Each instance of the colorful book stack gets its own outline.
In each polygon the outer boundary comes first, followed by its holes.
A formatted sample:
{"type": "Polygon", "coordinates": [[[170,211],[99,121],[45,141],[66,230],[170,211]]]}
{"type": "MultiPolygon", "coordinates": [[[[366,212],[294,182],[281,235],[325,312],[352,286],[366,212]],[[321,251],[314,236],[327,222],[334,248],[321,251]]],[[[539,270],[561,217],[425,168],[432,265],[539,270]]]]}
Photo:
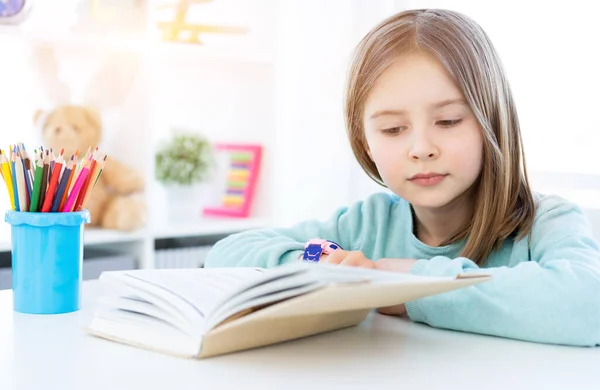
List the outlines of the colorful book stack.
{"type": "Polygon", "coordinates": [[[231,153],[230,158],[230,167],[227,178],[227,188],[222,200],[224,206],[235,207],[239,207],[245,202],[244,193],[249,183],[250,173],[250,164],[252,156],[248,152],[239,152],[231,153]]]}
{"type": "Polygon", "coordinates": [[[46,149],[34,150],[33,159],[29,155],[23,143],[10,147],[8,154],[0,150],[1,173],[7,188],[11,204],[12,210],[24,212],[67,212],[83,210],[91,192],[103,170],[107,154],[99,152],[97,147],[92,153],[90,148],[80,159],[77,151],[68,160],[63,156],[64,150],[57,156],[52,149],[46,149]]]}
{"type": "Polygon", "coordinates": [[[220,199],[220,205],[212,207],[208,207],[203,210],[203,215],[210,216],[249,217],[249,215],[256,187],[261,160],[262,150],[262,146],[251,144],[246,145],[228,144],[215,144],[215,149],[217,153],[224,154],[227,162],[223,192],[220,199]]]}

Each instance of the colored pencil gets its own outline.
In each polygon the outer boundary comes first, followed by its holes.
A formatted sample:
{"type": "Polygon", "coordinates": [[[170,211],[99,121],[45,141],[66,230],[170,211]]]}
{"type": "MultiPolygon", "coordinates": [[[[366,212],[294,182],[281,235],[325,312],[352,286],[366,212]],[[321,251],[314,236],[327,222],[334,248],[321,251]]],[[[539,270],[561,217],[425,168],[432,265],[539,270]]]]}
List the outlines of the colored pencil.
{"type": "Polygon", "coordinates": [[[63,196],[66,192],[68,182],[71,176],[73,160],[74,156],[72,156],[70,160],[67,164],[60,180],[60,184],[58,187],[56,194],[52,203],[51,211],[56,213],[59,209],[59,207],[62,202],[63,196]]]}
{"type": "Polygon", "coordinates": [[[62,211],[63,212],[69,212],[73,209],[75,202],[84,182],[88,175],[89,171],[89,159],[82,162],[82,167],[72,191],[69,195],[62,211]]]}
{"type": "Polygon", "coordinates": [[[63,148],[57,156],[52,149],[41,146],[30,155],[22,142],[9,145],[9,150],[7,154],[0,148],[0,175],[5,183],[13,210],[21,212],[63,212],[80,211],[84,209],[93,189],[97,183],[103,171],[107,155],[99,150],[97,146],[94,150],[90,146],[81,159],[78,150],[66,161],[63,148]]]}
{"type": "MultiPolygon", "coordinates": [[[[23,171],[23,192],[25,196],[24,202],[20,200],[20,204],[25,204],[26,206],[24,211],[28,211],[29,207],[30,199],[31,196],[28,184],[28,178],[23,151],[21,149],[20,145],[15,145],[15,152],[17,156],[16,163],[22,167],[23,171]]],[[[19,186],[21,179],[19,177],[19,186]]],[[[16,173],[19,175],[19,172],[16,173]]],[[[18,170],[19,169],[17,165],[18,170]]]]}
{"type": "Polygon", "coordinates": [[[32,192],[32,198],[30,206],[30,212],[37,212],[40,198],[41,185],[44,169],[43,158],[37,159],[35,172],[34,179],[34,184],[32,192]]]}
{"type": "Polygon", "coordinates": [[[39,205],[43,205],[46,195],[48,179],[50,171],[49,157],[49,153],[47,149],[46,149],[44,158],[43,159],[43,172],[41,184],[40,188],[40,192],[39,205]]]}
{"type": "Polygon", "coordinates": [[[56,156],[54,155],[53,148],[50,148],[50,169],[51,173],[53,171],[55,162],[56,156]]]}
{"type": "Polygon", "coordinates": [[[18,190],[19,202],[19,211],[29,211],[28,207],[27,196],[27,191],[25,182],[24,169],[23,163],[15,151],[14,157],[15,155],[15,169],[16,173],[15,173],[18,190]]]}
{"type": "Polygon", "coordinates": [[[51,210],[54,198],[64,163],[64,160],[62,156],[64,152],[63,149],[54,164],[53,171],[48,185],[48,189],[46,195],[42,208],[41,212],[48,212],[51,210]]]}
{"type": "Polygon", "coordinates": [[[78,165],[78,151],[77,149],[75,153],[71,158],[72,161],[71,168],[65,190],[58,208],[59,211],[63,209],[65,203],[68,195],[72,187],[73,179],[77,165],[78,165]]]}
{"type": "Polygon", "coordinates": [[[99,160],[96,165],[90,176],[91,179],[84,195],[83,200],[79,208],[79,211],[84,209],[88,199],[100,176],[106,160],[106,155],[100,156],[99,160]]]}
{"type": "MultiPolygon", "coordinates": [[[[74,178],[71,184],[70,185],[69,192],[71,192],[75,183],[75,181],[79,174],[82,166],[83,165],[79,164],[78,165],[75,170],[74,168],[75,173],[74,174],[74,178]]],[[[91,149],[91,145],[81,158],[81,160],[82,162],[86,160],[91,149]]]]}
{"type": "Polygon", "coordinates": [[[19,146],[20,155],[24,168],[24,173],[27,191],[28,199],[31,199],[32,187],[32,179],[30,175],[31,163],[23,142],[19,146]]]}
{"type": "Polygon", "coordinates": [[[96,166],[97,164],[97,160],[98,148],[92,153],[90,160],[91,162],[89,169],[89,173],[86,178],[78,195],[78,197],[75,203],[74,210],[77,211],[81,211],[82,205],[87,192],[88,192],[88,187],[90,186],[90,182],[96,166]]]}
{"type": "Polygon", "coordinates": [[[7,158],[4,152],[0,149],[0,158],[1,168],[4,180],[8,191],[12,209],[15,210],[14,194],[12,176],[9,163],[7,158]]]}
{"type": "Polygon", "coordinates": [[[13,191],[14,193],[15,209],[16,211],[20,211],[19,197],[18,188],[18,183],[16,175],[15,164],[15,157],[14,153],[11,148],[10,153],[10,158],[12,170],[13,191]]]}

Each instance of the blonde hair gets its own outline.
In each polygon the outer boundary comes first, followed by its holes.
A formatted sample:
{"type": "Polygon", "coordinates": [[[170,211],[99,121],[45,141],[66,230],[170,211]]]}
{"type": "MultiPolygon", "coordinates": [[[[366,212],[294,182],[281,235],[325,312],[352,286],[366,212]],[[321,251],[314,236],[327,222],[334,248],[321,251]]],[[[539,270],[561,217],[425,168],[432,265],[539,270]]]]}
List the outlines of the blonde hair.
{"type": "Polygon", "coordinates": [[[348,134],[354,155],[364,170],[374,181],[385,186],[374,163],[369,156],[364,132],[363,115],[366,100],[377,79],[400,55],[416,51],[426,53],[440,62],[461,91],[478,121],[483,133],[483,167],[478,180],[472,188],[476,195],[473,217],[468,224],[446,240],[442,245],[468,238],[460,254],[482,265],[492,251],[498,248],[506,238],[516,234],[519,241],[531,231],[535,214],[535,205],[528,181],[518,118],[511,91],[499,58],[488,37],[479,25],[469,18],[459,13],[446,10],[427,9],[405,11],[386,19],[370,31],[358,45],[350,70],[346,94],[345,111],[348,134]]]}

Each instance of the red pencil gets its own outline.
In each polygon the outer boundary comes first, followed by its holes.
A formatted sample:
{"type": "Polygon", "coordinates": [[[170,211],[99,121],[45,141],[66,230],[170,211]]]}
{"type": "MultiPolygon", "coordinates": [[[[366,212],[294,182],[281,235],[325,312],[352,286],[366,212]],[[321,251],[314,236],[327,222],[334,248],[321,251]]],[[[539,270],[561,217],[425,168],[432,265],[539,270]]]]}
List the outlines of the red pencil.
{"type": "Polygon", "coordinates": [[[49,212],[51,208],[53,200],[56,190],[64,162],[63,156],[64,149],[55,162],[50,181],[46,195],[41,212],[49,212]]]}

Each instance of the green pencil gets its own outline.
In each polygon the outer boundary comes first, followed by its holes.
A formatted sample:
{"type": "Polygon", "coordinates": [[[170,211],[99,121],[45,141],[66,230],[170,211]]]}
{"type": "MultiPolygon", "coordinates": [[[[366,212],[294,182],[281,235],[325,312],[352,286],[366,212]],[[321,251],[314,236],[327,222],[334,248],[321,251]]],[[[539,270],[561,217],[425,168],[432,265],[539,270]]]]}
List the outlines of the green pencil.
{"type": "Polygon", "coordinates": [[[36,168],[34,178],[34,184],[32,192],[32,197],[30,207],[30,212],[37,212],[40,198],[40,193],[41,185],[43,174],[44,168],[43,170],[42,159],[38,159],[36,164],[36,168]]]}

